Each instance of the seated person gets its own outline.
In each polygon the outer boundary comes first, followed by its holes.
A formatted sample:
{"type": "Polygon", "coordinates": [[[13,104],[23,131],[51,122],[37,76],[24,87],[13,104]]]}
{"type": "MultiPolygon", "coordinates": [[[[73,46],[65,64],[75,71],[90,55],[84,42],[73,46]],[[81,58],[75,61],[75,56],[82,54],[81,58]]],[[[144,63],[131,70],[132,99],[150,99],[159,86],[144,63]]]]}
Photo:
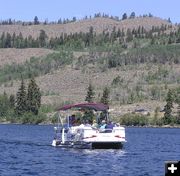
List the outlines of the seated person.
{"type": "Polygon", "coordinates": [[[106,132],[112,132],[112,130],[114,126],[115,125],[111,122],[113,121],[109,121],[105,128],[106,130],[106,132]]]}
{"type": "Polygon", "coordinates": [[[69,126],[74,126],[75,121],[76,119],[74,114],[71,116],[67,117],[66,122],[67,120],[67,124],[69,121],[69,126]]]}
{"type": "Polygon", "coordinates": [[[116,123],[115,125],[116,127],[120,127],[120,123],[116,123]]]}
{"type": "Polygon", "coordinates": [[[104,121],[103,119],[100,127],[100,132],[105,132],[106,123],[105,119],[104,121]]]}
{"type": "Polygon", "coordinates": [[[96,121],[97,120],[93,120],[93,122],[92,127],[97,129],[99,127],[96,121]]]}
{"type": "Polygon", "coordinates": [[[77,118],[73,124],[75,126],[79,126],[81,123],[80,118],[77,118]]]}
{"type": "Polygon", "coordinates": [[[85,123],[86,128],[87,127],[91,127],[91,123],[90,125],[89,120],[86,120],[85,123]]]}

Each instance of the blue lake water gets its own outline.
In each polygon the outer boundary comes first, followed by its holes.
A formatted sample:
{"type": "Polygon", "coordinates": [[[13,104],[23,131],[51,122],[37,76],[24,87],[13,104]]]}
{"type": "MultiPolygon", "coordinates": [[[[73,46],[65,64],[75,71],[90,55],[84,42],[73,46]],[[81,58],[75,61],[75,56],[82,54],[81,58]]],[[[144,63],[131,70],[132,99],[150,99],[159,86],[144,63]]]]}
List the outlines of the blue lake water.
{"type": "Polygon", "coordinates": [[[0,125],[0,176],[24,176],[28,175],[43,176],[79,176],[83,175],[110,176],[164,176],[164,162],[167,160],[180,160],[180,129],[172,128],[126,128],[126,136],[127,142],[122,150],[82,150],[54,148],[51,144],[54,135],[53,126],[48,125],[46,126],[20,125],[0,125]]]}

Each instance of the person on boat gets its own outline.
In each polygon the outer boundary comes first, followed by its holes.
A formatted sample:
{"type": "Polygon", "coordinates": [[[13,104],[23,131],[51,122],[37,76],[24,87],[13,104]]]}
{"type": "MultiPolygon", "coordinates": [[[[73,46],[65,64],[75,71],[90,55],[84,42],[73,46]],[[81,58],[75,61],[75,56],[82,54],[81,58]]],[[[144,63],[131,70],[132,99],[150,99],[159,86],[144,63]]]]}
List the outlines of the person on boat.
{"type": "Polygon", "coordinates": [[[73,114],[70,118],[70,123],[73,127],[75,125],[76,119],[75,114],[73,114]]]}
{"type": "Polygon", "coordinates": [[[91,127],[91,123],[90,125],[89,120],[86,120],[85,123],[86,128],[87,127],[91,127]]]}
{"type": "Polygon", "coordinates": [[[105,130],[108,134],[108,132],[112,132],[112,130],[114,126],[115,125],[111,122],[113,121],[109,121],[105,127],[106,130],[105,130]]]}
{"type": "Polygon", "coordinates": [[[68,126],[73,126],[75,122],[75,115],[74,114],[71,116],[66,117],[66,123],[70,125],[68,126]]]}
{"type": "Polygon", "coordinates": [[[116,127],[120,127],[120,123],[116,123],[115,125],[116,127]]]}
{"type": "Polygon", "coordinates": [[[74,123],[73,126],[79,126],[81,123],[80,118],[77,118],[74,123]]]}
{"type": "Polygon", "coordinates": [[[74,138],[74,142],[81,141],[83,136],[81,129],[77,129],[77,131],[74,138]]]}
{"type": "Polygon", "coordinates": [[[106,125],[107,125],[105,120],[102,120],[102,122],[100,128],[99,127],[100,132],[105,132],[105,129],[106,125]]]}
{"type": "Polygon", "coordinates": [[[78,126],[82,128],[85,127],[85,123],[86,125],[85,120],[82,120],[80,125],[78,126]]]}
{"type": "Polygon", "coordinates": [[[99,127],[96,121],[97,120],[93,120],[92,128],[93,128],[97,129],[99,127]]]}

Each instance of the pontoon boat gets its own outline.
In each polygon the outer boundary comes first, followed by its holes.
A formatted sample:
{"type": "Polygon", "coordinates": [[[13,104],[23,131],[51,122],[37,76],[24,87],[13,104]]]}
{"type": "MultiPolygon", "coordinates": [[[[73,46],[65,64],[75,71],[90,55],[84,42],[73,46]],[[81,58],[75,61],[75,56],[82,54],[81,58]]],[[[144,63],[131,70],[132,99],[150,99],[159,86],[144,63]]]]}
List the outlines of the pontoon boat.
{"type": "Polygon", "coordinates": [[[82,103],[78,104],[66,105],[60,108],[58,108],[59,113],[58,118],[58,123],[56,127],[54,127],[55,132],[55,136],[51,146],[56,146],[68,148],[94,149],[118,149],[122,148],[124,142],[126,142],[125,137],[125,128],[119,125],[113,124],[112,128],[107,128],[101,129],[100,125],[102,122],[102,120],[108,123],[110,120],[108,112],[109,107],[107,105],[100,103],[82,103]],[[91,124],[85,124],[85,120],[81,119],[82,124],[78,124],[76,123],[72,124],[72,120],[77,120],[76,118],[72,119],[72,118],[69,114],[69,110],[84,111],[89,110],[87,111],[95,112],[97,116],[97,117],[93,120],[97,122],[97,127],[95,127],[91,124]],[[61,115],[62,112],[66,112],[67,115],[64,119],[61,115]],[[106,114],[102,117],[101,118],[101,113],[106,114]]]}

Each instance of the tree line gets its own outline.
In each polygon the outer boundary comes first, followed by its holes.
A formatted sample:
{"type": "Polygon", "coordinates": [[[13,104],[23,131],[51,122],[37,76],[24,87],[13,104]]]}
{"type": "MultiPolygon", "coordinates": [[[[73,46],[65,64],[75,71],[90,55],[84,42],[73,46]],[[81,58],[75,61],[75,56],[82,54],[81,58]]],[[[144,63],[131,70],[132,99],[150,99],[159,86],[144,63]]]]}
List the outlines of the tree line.
{"type": "Polygon", "coordinates": [[[166,97],[166,103],[163,110],[160,110],[160,107],[156,107],[156,108],[153,115],[152,116],[149,112],[147,115],[132,113],[128,113],[123,115],[117,119],[116,117],[116,121],[120,122],[122,125],[133,126],[155,126],[172,125],[170,126],[176,125],[180,125],[180,88],[179,88],[175,90],[173,90],[169,89],[169,90],[166,97]],[[174,107],[172,107],[176,104],[177,105],[177,109],[176,112],[173,112],[174,107]],[[163,116],[160,116],[160,113],[163,113],[163,116]]]}
{"type": "Polygon", "coordinates": [[[0,113],[0,119],[2,122],[4,118],[6,121],[17,122],[20,117],[20,122],[24,117],[29,118],[29,120],[25,122],[30,123],[31,123],[32,117],[37,116],[37,121],[39,113],[39,109],[41,106],[41,96],[40,89],[36,83],[34,78],[31,78],[28,84],[27,90],[23,79],[22,77],[20,88],[19,86],[19,88],[16,94],[16,96],[12,95],[8,96],[4,91],[4,95],[0,95],[0,106],[1,104],[0,113]]]}
{"type": "Polygon", "coordinates": [[[167,94],[166,101],[166,105],[164,107],[164,114],[163,121],[165,125],[173,123],[178,124],[180,124],[180,88],[175,89],[177,90],[171,90],[170,88],[167,94]],[[176,103],[178,107],[177,106],[177,110],[176,114],[177,115],[173,114],[173,104],[176,103]]]}
{"type": "MultiPolygon", "coordinates": [[[[65,24],[77,21],[77,17],[72,17],[72,19],[67,18],[61,19],[63,18],[60,18],[56,21],[52,21],[48,22],[48,19],[44,20],[43,22],[39,20],[37,16],[35,16],[33,20],[34,21],[28,21],[30,22],[25,21],[21,21],[21,20],[16,21],[14,18],[14,20],[10,18],[6,20],[2,20],[0,21],[0,25],[14,25],[18,24],[25,25],[34,25],[45,24],[43,25],[52,24],[65,24]]],[[[132,19],[130,18],[134,18],[136,17],[135,12],[132,12],[128,17],[128,14],[127,13],[123,13],[122,18],[121,18],[117,16],[113,16],[108,14],[102,13],[98,12],[100,13],[96,13],[93,15],[83,17],[83,19],[87,19],[96,18],[100,17],[113,19],[116,20],[124,20],[129,18],[132,19]]],[[[150,12],[149,14],[145,14],[139,17],[153,17],[153,16],[150,12]]],[[[170,18],[168,18],[169,23],[170,22],[170,18]]]]}
{"type": "MultiPolygon", "coordinates": [[[[42,47],[49,48],[56,48],[59,46],[63,46],[70,47],[76,49],[83,49],[87,47],[94,46],[101,46],[108,43],[109,44],[118,44],[123,46],[121,47],[127,48],[127,43],[131,42],[135,39],[151,39],[151,44],[161,44],[161,39],[165,37],[167,41],[163,41],[163,44],[167,44],[178,43],[180,42],[180,26],[176,32],[171,32],[170,34],[166,34],[165,31],[172,28],[172,26],[170,25],[162,25],[161,27],[157,27],[153,26],[151,30],[147,31],[143,26],[140,26],[136,29],[127,29],[127,32],[123,29],[116,29],[116,27],[115,26],[111,32],[104,31],[100,34],[96,34],[92,26],[90,27],[89,32],[83,33],[82,32],[71,34],[62,33],[59,37],[49,37],[44,30],[40,30],[40,34],[37,38],[33,38],[30,34],[28,37],[23,37],[22,33],[21,32],[18,34],[14,33],[12,34],[3,32],[0,37],[0,48],[44,48],[42,47]]],[[[138,44],[134,44],[135,49],[136,48],[138,44]]]]}
{"type": "MultiPolygon", "coordinates": [[[[126,114],[119,119],[115,119],[121,122],[121,124],[126,125],[144,126],[147,125],[169,125],[180,124],[180,88],[179,88],[172,90],[170,88],[166,96],[166,103],[163,110],[162,110],[164,114],[162,118],[158,118],[158,112],[161,110],[158,108],[155,109],[154,117],[152,118],[150,118],[150,114],[146,115],[133,114],[126,114]],[[174,103],[177,104],[177,112],[173,114],[173,105],[174,103]],[[149,117],[149,118],[147,117],[148,115],[149,117]]],[[[94,102],[95,100],[95,93],[93,85],[90,83],[87,89],[87,94],[85,98],[85,101],[90,102],[94,102]]],[[[105,87],[103,91],[102,95],[99,102],[103,103],[104,104],[109,105],[110,101],[110,89],[107,87],[105,87]]]]}
{"type": "MultiPolygon", "coordinates": [[[[85,98],[85,102],[86,101],[90,103],[95,101],[95,91],[93,86],[90,82],[89,85],[87,89],[87,94],[85,98]]],[[[107,87],[106,86],[103,90],[102,97],[101,95],[100,102],[106,105],[109,105],[110,101],[110,89],[107,87]]]]}

